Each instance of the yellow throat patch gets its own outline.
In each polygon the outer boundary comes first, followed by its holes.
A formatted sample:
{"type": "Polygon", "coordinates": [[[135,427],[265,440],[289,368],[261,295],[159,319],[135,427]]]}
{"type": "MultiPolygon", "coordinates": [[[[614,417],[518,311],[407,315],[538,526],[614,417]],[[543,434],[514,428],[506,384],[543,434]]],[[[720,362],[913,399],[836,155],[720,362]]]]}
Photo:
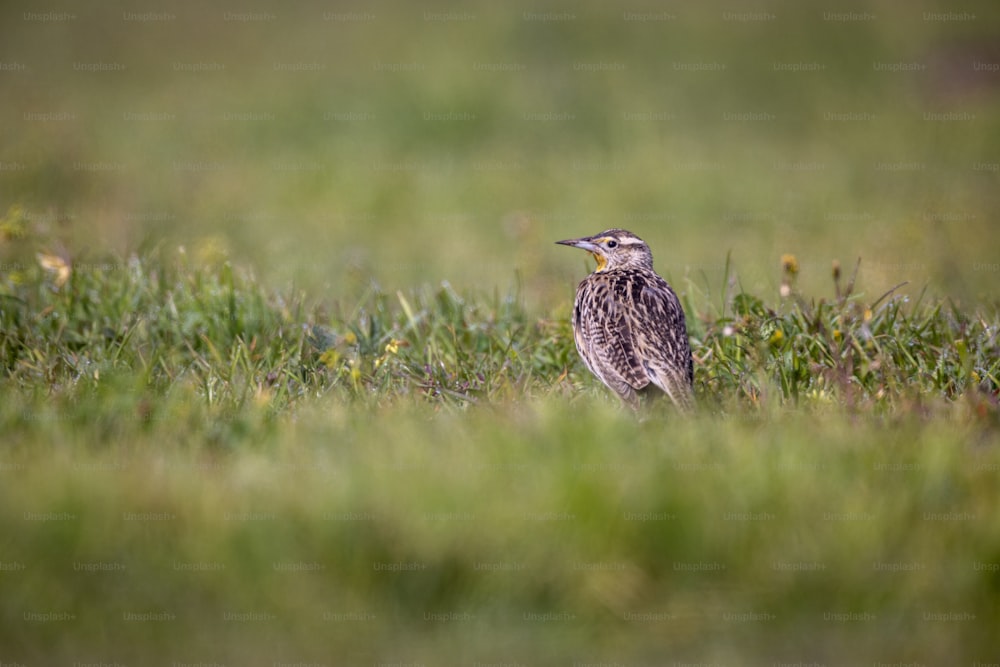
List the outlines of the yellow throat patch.
{"type": "Polygon", "coordinates": [[[606,258],[602,255],[593,251],[592,255],[595,259],[597,263],[596,267],[595,272],[600,272],[604,270],[607,266],[607,262],[606,258]]]}

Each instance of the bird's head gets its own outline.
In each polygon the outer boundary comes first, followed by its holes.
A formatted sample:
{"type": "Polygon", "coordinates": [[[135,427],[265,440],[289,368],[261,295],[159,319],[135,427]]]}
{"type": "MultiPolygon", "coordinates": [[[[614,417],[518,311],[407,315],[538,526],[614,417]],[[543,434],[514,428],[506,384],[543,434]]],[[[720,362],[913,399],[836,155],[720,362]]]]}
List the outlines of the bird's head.
{"type": "Polygon", "coordinates": [[[598,263],[595,272],[599,273],[612,269],[652,269],[652,256],[649,248],[644,241],[629,231],[621,229],[610,229],[593,236],[559,241],[555,243],[584,249],[591,253],[598,263]]]}

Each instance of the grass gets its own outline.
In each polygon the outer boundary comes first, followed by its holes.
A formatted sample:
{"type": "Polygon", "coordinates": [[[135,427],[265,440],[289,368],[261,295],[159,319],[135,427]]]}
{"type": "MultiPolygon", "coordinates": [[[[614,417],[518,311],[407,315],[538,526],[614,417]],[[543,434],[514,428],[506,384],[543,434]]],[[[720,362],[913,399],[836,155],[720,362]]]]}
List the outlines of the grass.
{"type": "MultiPolygon", "coordinates": [[[[185,249],[85,263],[75,269],[62,257],[40,253],[9,265],[25,269],[7,273],[1,351],[9,385],[45,388],[49,397],[74,400],[119,375],[138,377],[150,392],[195,391],[210,408],[237,412],[252,404],[267,405],[277,413],[294,408],[300,400],[332,393],[343,399],[383,403],[407,399],[453,406],[573,394],[590,379],[581,377],[568,322],[568,300],[554,319],[530,317],[519,294],[460,294],[449,285],[387,295],[374,286],[354,302],[307,305],[305,294],[274,294],[259,285],[251,273],[238,268],[208,248],[194,262],[185,249]]],[[[807,298],[794,287],[800,270],[796,258],[787,255],[781,270],[782,296],[776,305],[741,290],[727,266],[726,292],[717,298],[691,284],[683,295],[704,403],[724,410],[719,397],[731,396],[736,409],[834,402],[853,410],[889,411],[914,399],[992,401],[998,385],[997,318],[985,310],[966,312],[953,302],[920,297],[914,302],[891,291],[873,298],[855,292],[855,277],[844,277],[838,264],[832,270],[832,293],[826,298],[807,298]]],[[[23,253],[32,241],[19,239],[23,253]]]]}
{"type": "Polygon", "coordinates": [[[944,661],[989,656],[996,645],[982,629],[996,622],[995,438],[983,443],[977,428],[952,424],[859,425],[795,418],[771,420],[774,430],[706,419],[672,425],[667,439],[661,422],[634,423],[595,403],[583,411],[548,402],[500,419],[488,413],[428,416],[397,411],[353,414],[328,406],[282,425],[282,435],[248,434],[238,454],[198,447],[168,424],[129,435],[129,451],[86,456],[88,433],[19,457],[4,490],[5,525],[17,527],[18,542],[7,546],[5,560],[25,567],[7,574],[5,649],[22,661],[101,655],[105,661],[218,661],[252,664],[303,661],[455,663],[494,660],[558,665],[571,660],[637,662],[671,657],[741,663],[844,659],[944,661]],[[26,612],[68,613],[73,618],[45,622],[22,616],[26,612]]]}
{"type": "Polygon", "coordinates": [[[305,295],[274,293],[222,257],[158,248],[128,257],[65,265],[55,255],[30,256],[31,232],[2,280],[2,506],[5,661],[66,661],[278,663],[488,663],[645,662],[672,658],[723,663],[986,660],[993,654],[1000,543],[993,491],[1000,462],[998,318],[985,310],[967,312],[945,301],[859,294],[853,280],[839,275],[825,299],[799,293],[795,258],[775,268],[788,296],[772,303],[740,290],[735,272],[719,296],[689,285],[682,292],[691,327],[701,409],[691,420],[655,410],[639,421],[586,374],[573,349],[566,302],[551,318],[529,313],[518,294],[461,294],[448,285],[387,295],[374,287],[354,303],[309,302],[305,295]]]}

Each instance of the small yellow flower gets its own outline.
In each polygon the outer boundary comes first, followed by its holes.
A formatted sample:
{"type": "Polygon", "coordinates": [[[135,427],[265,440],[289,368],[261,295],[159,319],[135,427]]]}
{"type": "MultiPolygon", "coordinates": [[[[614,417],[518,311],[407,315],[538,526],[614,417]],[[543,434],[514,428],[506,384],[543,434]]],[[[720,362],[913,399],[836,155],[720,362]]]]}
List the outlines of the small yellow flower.
{"type": "Polygon", "coordinates": [[[268,388],[259,385],[256,389],[254,395],[253,400],[256,407],[261,408],[266,407],[271,404],[273,397],[273,392],[268,388]]]}
{"type": "Polygon", "coordinates": [[[873,315],[873,314],[870,308],[866,308],[864,312],[863,318],[864,322],[868,322],[872,319],[873,315]]]}
{"type": "Polygon", "coordinates": [[[347,345],[354,345],[357,343],[357,339],[356,335],[352,332],[347,332],[343,337],[343,343],[347,345]]]}
{"type": "Polygon", "coordinates": [[[794,276],[799,272],[799,265],[796,257],[792,254],[784,254],[781,258],[782,269],[787,275],[794,276]]]}
{"type": "Polygon", "coordinates": [[[842,339],[842,332],[838,329],[834,329],[832,333],[834,340],[839,341],[842,339]]]}
{"type": "Polygon", "coordinates": [[[22,206],[16,204],[9,207],[7,215],[0,219],[0,241],[24,239],[27,235],[30,224],[22,206]]]}
{"type": "Polygon", "coordinates": [[[769,339],[769,343],[776,346],[781,344],[784,338],[783,330],[779,329],[776,329],[769,339]]]}
{"type": "Polygon", "coordinates": [[[833,401],[833,397],[827,389],[817,388],[809,391],[806,395],[808,398],[819,403],[829,403],[833,401]]]}
{"type": "Polygon", "coordinates": [[[340,354],[336,349],[330,348],[321,354],[319,359],[327,368],[334,369],[337,365],[340,359],[340,354]]]}
{"type": "Polygon", "coordinates": [[[71,274],[71,267],[69,262],[61,256],[54,254],[40,252],[36,254],[37,260],[42,269],[53,275],[53,281],[56,287],[61,287],[68,281],[71,274]]]}

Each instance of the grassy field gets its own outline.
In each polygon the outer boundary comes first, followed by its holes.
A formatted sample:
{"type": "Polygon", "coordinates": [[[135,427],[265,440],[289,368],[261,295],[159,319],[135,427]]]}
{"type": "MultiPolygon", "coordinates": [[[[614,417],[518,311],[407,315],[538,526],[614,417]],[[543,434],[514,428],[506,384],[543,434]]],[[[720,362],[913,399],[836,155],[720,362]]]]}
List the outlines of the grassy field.
{"type": "Polygon", "coordinates": [[[1000,204],[1000,109],[994,3],[814,8],[784,1],[758,7],[516,3],[420,6],[385,1],[350,7],[205,6],[162,11],[115,2],[88,9],[6,8],[0,30],[0,386],[0,664],[239,665],[983,665],[1000,663],[1000,511],[1000,309],[995,216],[1000,204]],[[658,405],[638,416],[620,406],[577,360],[569,324],[574,285],[589,269],[584,255],[552,241],[623,225],[644,237],[687,311],[700,410],[687,420],[658,405]]]}
{"type": "Polygon", "coordinates": [[[459,294],[447,287],[389,294],[373,292],[339,312],[307,311],[301,295],[271,293],[232,265],[202,266],[178,255],[140,256],[62,274],[38,263],[5,284],[0,358],[4,362],[2,475],[4,660],[26,664],[93,661],[148,664],[526,664],[707,662],[716,664],[904,662],[966,664],[995,656],[1000,553],[996,484],[1000,463],[998,319],[939,302],[857,299],[843,279],[825,300],[808,299],[795,290],[793,271],[785,270],[789,298],[770,305],[743,291],[718,302],[693,290],[686,293],[702,410],[690,420],[656,409],[638,419],[593,382],[576,359],[566,318],[531,318],[517,295],[459,294]]]}

